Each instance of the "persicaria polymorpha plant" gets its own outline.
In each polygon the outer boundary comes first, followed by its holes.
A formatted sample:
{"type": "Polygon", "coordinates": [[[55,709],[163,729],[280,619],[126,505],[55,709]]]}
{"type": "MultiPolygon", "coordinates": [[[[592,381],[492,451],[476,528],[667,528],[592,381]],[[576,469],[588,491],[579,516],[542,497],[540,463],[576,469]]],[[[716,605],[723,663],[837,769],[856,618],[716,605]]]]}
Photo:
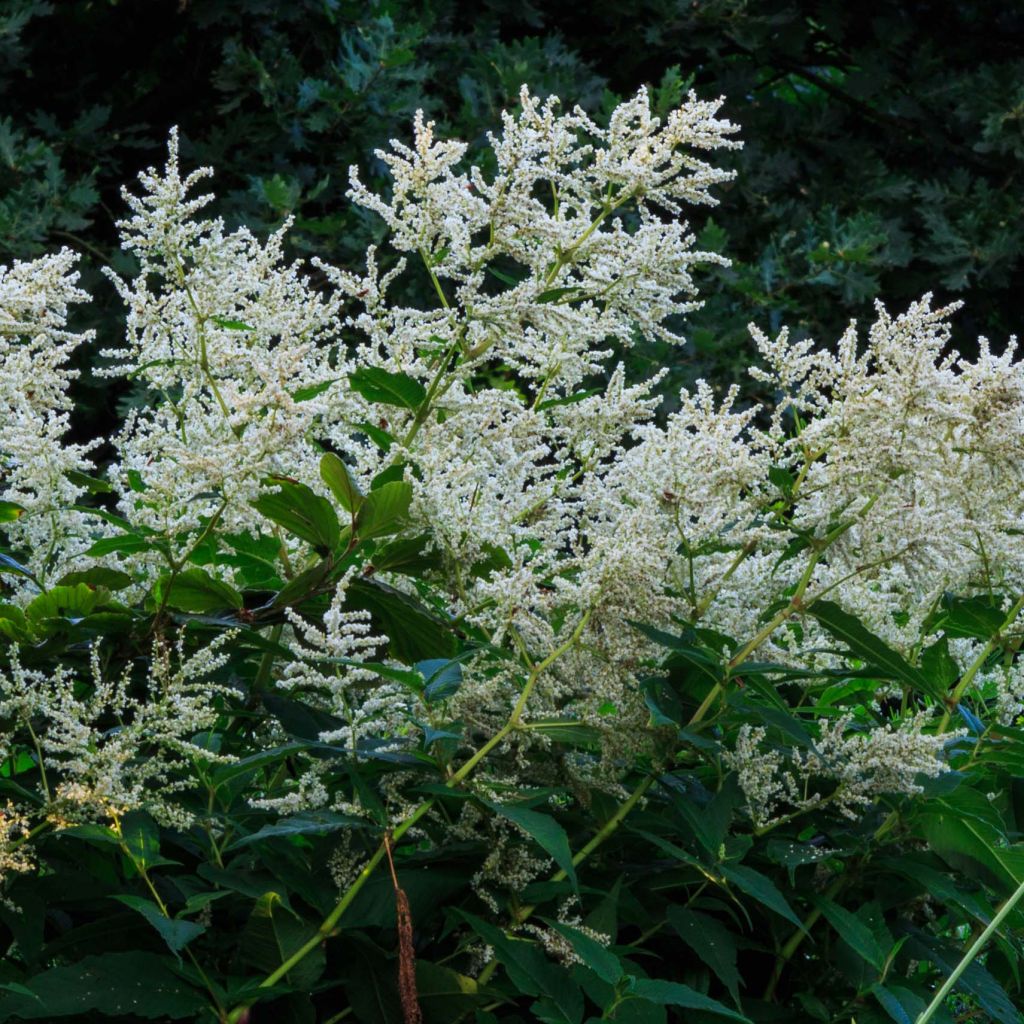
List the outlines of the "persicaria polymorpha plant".
{"type": "Polygon", "coordinates": [[[377,153],[392,174],[390,195],[372,193],[352,170],[350,197],[388,228],[359,271],[287,260],[287,223],[265,240],[206,216],[205,169],[182,176],[174,132],[165,169],[144,172],[120,230],[136,276],[110,275],[128,311],[122,344],[68,329],[69,306],[83,301],[70,251],[0,270],[0,574],[0,713],[4,726],[1,844],[9,918],[72,867],[75,840],[89,847],[87,867],[143,930],[138,942],[94,954],[75,942],[112,914],[107,904],[75,904],[28,941],[19,930],[4,1018],[32,1016],[68,971],[89,969],[67,1011],[238,1021],[261,1001],[278,1000],[309,1020],[342,987],[358,1020],[363,980],[350,964],[356,948],[383,972],[382,932],[400,925],[401,1014],[449,1021],[534,999],[537,1020],[582,1021],[586,999],[608,1014],[630,1002],[641,1020],[664,1020],[667,1005],[748,1020],[790,987],[837,1011],[871,990],[885,1012],[915,1012],[948,965],[948,941],[1021,879],[997,776],[1022,751],[1018,613],[1024,604],[1024,371],[1013,346],[968,360],[949,350],[951,312],[925,298],[897,317],[881,306],[863,342],[853,324],[833,349],[752,328],[762,406],[700,384],[659,417],[661,375],[629,381],[619,354],[650,339],[681,345],[681,319],[698,305],[699,268],[728,262],[698,248],[681,212],[710,204],[733,175],[708,161],[712,151],[736,147],[735,127],[694,94],[662,120],[643,89],[602,123],[526,91],[478,160],[418,117],[411,142],[377,153]],[[97,347],[94,372],[131,385],[130,410],[113,436],[69,445],[74,354],[97,347]],[[970,893],[926,912],[917,892],[857,909],[856,896],[876,859],[890,877],[980,864],[970,893]],[[668,926],[701,961],[652,979],[619,936],[618,912],[645,939],[668,926]],[[820,921],[838,931],[847,986],[825,990],[797,946],[820,921]],[[118,1009],[98,988],[130,962],[163,978],[141,1010],[118,1009]],[[666,909],[634,865],[646,858],[681,896],[666,909]],[[401,920],[371,900],[387,855],[401,920]],[[948,824],[965,817],[983,823],[949,839],[948,824]],[[730,952],[712,956],[694,937],[703,932],[730,952]],[[736,960],[742,950],[750,990],[739,994],[736,960]],[[421,887],[442,886],[447,918],[421,887]]]}

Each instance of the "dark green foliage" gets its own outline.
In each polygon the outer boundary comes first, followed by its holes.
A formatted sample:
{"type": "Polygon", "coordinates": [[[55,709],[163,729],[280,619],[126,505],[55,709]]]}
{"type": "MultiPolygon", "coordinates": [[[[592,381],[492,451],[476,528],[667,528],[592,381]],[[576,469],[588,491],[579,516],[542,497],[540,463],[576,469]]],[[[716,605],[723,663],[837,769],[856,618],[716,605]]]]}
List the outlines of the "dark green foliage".
{"type": "MultiPolygon", "coordinates": [[[[83,253],[88,273],[116,257],[114,220],[122,213],[119,187],[144,166],[161,161],[168,128],[180,125],[186,163],[213,163],[224,217],[260,232],[294,216],[293,247],[354,267],[379,227],[345,200],[348,164],[358,163],[372,188],[381,178],[374,150],[392,137],[408,138],[411,115],[421,106],[447,132],[477,144],[523,83],[597,111],[647,81],[666,111],[691,83],[702,95],[728,95],[727,114],[742,126],[746,148],[734,157],[739,179],[699,235],[702,247],[729,253],[735,266],[702,275],[707,304],[684,329],[691,343],[678,353],[650,344],[632,356],[638,372],[670,362],[680,384],[700,375],[730,381],[747,362],[749,320],[773,329],[784,323],[830,344],[851,317],[866,318],[877,295],[898,310],[927,290],[968,300],[957,324],[964,350],[983,332],[999,342],[1018,327],[1024,307],[1019,281],[1024,239],[1024,113],[1024,15],[1018,5],[951,0],[909,5],[890,0],[870,4],[659,0],[589,3],[584,18],[575,4],[512,5],[503,3],[228,0],[9,0],[0,13],[0,259],[26,258],[67,243],[83,253]]],[[[86,313],[109,344],[121,333],[111,289],[99,288],[109,298],[86,313]]],[[[112,396],[84,380],[85,411],[106,426],[112,396]]]]}
{"type": "MultiPolygon", "coordinates": [[[[401,923],[381,844],[391,847],[411,919],[417,991],[426,1024],[617,1021],[641,1024],[675,1021],[912,1022],[961,957],[963,936],[981,928],[1024,879],[1019,837],[1023,813],[1014,782],[1024,764],[1024,732],[997,725],[950,748],[954,772],[928,783],[921,796],[884,798],[848,819],[821,805],[753,828],[737,783],[722,757],[744,723],[765,726],[769,743],[808,748],[812,720],[842,711],[870,715],[851,679],[896,680],[913,692],[920,674],[857,621],[822,600],[811,611],[855,659],[849,669],[806,670],[794,687],[791,668],[764,662],[744,665],[742,681],[724,679],[720,648],[739,644],[707,629],[645,630],[665,650],[647,692],[659,763],[642,760],[622,777],[631,795],[622,803],[598,787],[565,786],[556,768],[544,790],[513,789],[496,801],[456,767],[444,703],[461,685],[460,662],[475,646],[412,597],[362,579],[356,592],[408,649],[395,651],[415,668],[368,664],[373,673],[429,695],[437,720],[380,748],[363,740],[357,749],[318,738],[343,723],[294,695],[268,692],[261,664],[282,649],[250,624],[279,621],[281,605],[315,610],[347,550],[372,555],[356,524],[352,542],[331,551],[324,530],[293,514],[306,497],[284,488],[266,514],[325,555],[323,572],[231,596],[196,566],[155,582],[191,650],[225,627],[237,631],[220,677],[236,696],[220,698],[220,726],[202,742],[239,760],[197,767],[181,800],[201,817],[187,829],[161,827],[144,811],[38,835],[34,845],[41,870],[9,877],[0,911],[0,940],[9,954],[0,976],[0,1022],[31,1020],[152,1020],[329,1022],[346,1006],[361,1024],[403,1024],[397,981],[401,923]],[[494,908],[485,905],[471,882],[495,834],[457,835],[449,827],[468,803],[507,822],[530,850],[542,850],[559,870],[494,908]],[[272,813],[251,806],[252,794],[273,794],[312,757],[335,798],[362,807],[361,817],[335,810],[272,813]],[[248,730],[275,723],[283,744],[252,754],[248,730]],[[729,684],[728,698],[707,717],[696,711],[712,680],[729,684]],[[388,806],[398,786],[410,801],[398,814],[388,806]],[[577,895],[580,917],[567,921],[563,903],[577,895]],[[490,946],[494,964],[480,971],[480,943],[490,946]],[[413,842],[404,834],[413,820],[421,830],[413,842]]],[[[52,589],[8,622],[26,634],[21,656],[27,663],[81,665],[90,622],[113,604],[105,585],[122,581],[103,575],[52,589]]],[[[989,950],[963,973],[953,1002],[973,1019],[1019,1024],[1022,914],[1018,908],[989,950]]],[[[579,724],[535,722],[550,744],[530,754],[534,771],[598,754],[596,731],[579,724]]],[[[123,613],[123,643],[106,657],[111,675],[140,666],[165,609],[123,613]]],[[[977,601],[950,601],[937,613],[994,646],[1015,644],[977,601]]],[[[36,802],[37,765],[26,745],[0,764],[0,794],[36,802]]],[[[980,694],[965,717],[989,714],[980,694]]]]}

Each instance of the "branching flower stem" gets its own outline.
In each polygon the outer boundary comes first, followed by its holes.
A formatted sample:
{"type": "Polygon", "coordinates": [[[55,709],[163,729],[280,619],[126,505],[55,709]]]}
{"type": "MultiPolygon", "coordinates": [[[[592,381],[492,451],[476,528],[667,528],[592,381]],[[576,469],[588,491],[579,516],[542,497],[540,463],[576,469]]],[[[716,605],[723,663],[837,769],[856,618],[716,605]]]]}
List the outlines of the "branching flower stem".
{"type": "MultiPolygon", "coordinates": [[[[540,678],[547,669],[579,642],[592,613],[588,608],[565,641],[532,668],[507,722],[454,773],[447,779],[445,785],[453,789],[468,778],[484,758],[520,726],[522,716],[531,694],[540,678]]],[[[377,849],[313,936],[260,982],[260,988],[271,988],[283,979],[307,956],[335,932],[338,923],[387,854],[387,841],[383,839],[377,849]]],[[[428,799],[417,806],[415,810],[390,831],[391,842],[399,840],[435,806],[435,799],[428,799]]],[[[601,842],[617,827],[618,821],[612,819],[615,823],[610,822],[579,855],[581,861],[601,842]]],[[[246,1007],[235,1008],[228,1017],[229,1024],[234,1024],[241,1019],[246,1007]]],[[[635,794],[622,816],[640,799],[646,787],[635,794]]]]}

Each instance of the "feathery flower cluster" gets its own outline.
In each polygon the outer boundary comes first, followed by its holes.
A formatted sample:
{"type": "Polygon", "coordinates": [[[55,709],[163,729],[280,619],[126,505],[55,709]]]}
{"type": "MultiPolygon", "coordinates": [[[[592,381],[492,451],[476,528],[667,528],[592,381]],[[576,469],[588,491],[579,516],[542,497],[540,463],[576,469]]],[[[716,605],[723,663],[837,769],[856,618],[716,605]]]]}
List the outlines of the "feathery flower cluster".
{"type": "Polygon", "coordinates": [[[151,402],[130,414],[115,442],[119,456],[110,471],[122,514],[132,523],[159,532],[180,554],[203,524],[215,519],[228,531],[259,530],[260,519],[249,504],[261,493],[264,480],[272,474],[311,477],[318,457],[311,429],[331,409],[336,416],[351,406],[338,382],[351,368],[337,358],[338,301],[315,292],[297,264],[284,264],[282,250],[287,224],[262,244],[245,228],[226,234],[222,220],[196,218],[213,196],[190,197],[196,184],[214,172],[205,167],[183,178],[178,170],[177,132],[172,132],[165,171],[140,174],[141,196],[123,192],[134,216],[120,223],[124,248],[136,255],[141,268],[132,283],[110,274],[128,309],[126,346],[102,353],[112,361],[105,374],[141,380],[151,392],[151,402]]]}
{"type": "Polygon", "coordinates": [[[735,770],[752,820],[757,828],[769,827],[782,818],[781,810],[791,813],[829,802],[844,816],[854,819],[880,795],[911,795],[923,792],[918,777],[934,778],[949,770],[944,754],[946,746],[967,733],[963,730],[936,735],[922,731],[932,715],[922,711],[899,722],[867,728],[855,727],[852,714],[818,721],[818,738],[809,751],[772,747],[766,743],[767,733],[764,727],[745,725],[739,729],[734,749],[725,753],[726,763],[735,770]]]}
{"type": "Polygon", "coordinates": [[[67,329],[69,306],[88,300],[88,295],[77,286],[78,274],[74,271],[75,255],[67,249],[53,255],[0,268],[0,523],[7,521],[6,531],[12,542],[28,552],[28,566],[40,581],[58,579],[89,544],[82,541],[83,516],[70,508],[85,490],[73,477],[92,469],[88,454],[95,445],[70,444],[65,440],[72,403],[68,390],[78,372],[67,365],[76,347],[92,340],[91,332],[77,334],[67,329]]]}
{"type": "Polygon", "coordinates": [[[104,673],[99,649],[92,650],[90,679],[83,680],[61,666],[52,673],[22,667],[17,646],[9,651],[10,672],[0,671],[0,717],[12,726],[0,739],[5,758],[24,749],[35,754],[45,806],[10,809],[11,821],[43,819],[60,827],[85,821],[105,821],[133,810],[146,810],[164,824],[186,828],[194,817],[175,797],[196,784],[192,772],[196,764],[209,765],[225,758],[197,741],[197,735],[213,728],[231,690],[207,678],[225,664],[233,633],[227,632],[197,652],[186,656],[179,641],[177,652],[155,643],[147,679],[139,685],[128,673],[111,678],[104,673]]]}

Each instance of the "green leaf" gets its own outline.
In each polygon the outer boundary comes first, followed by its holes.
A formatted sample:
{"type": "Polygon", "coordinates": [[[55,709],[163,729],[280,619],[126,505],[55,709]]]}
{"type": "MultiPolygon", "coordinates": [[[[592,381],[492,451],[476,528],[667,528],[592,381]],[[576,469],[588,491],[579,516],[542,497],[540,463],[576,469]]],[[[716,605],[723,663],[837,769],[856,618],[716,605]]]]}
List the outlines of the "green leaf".
{"type": "Polygon", "coordinates": [[[405,481],[391,481],[370,492],[361,503],[356,524],[356,531],[359,539],[368,539],[397,532],[406,525],[413,495],[412,485],[405,481]]]}
{"type": "Polygon", "coordinates": [[[175,956],[192,940],[205,932],[205,927],[195,922],[175,919],[166,917],[154,901],[131,895],[120,894],[112,897],[139,913],[157,930],[175,956]]]}
{"type": "Polygon", "coordinates": [[[389,652],[406,665],[429,659],[450,658],[455,654],[456,645],[449,624],[439,618],[414,597],[374,579],[355,579],[350,584],[347,596],[350,609],[370,611],[374,627],[389,638],[389,652]]]}
{"type": "Polygon", "coordinates": [[[839,937],[870,965],[880,972],[885,968],[886,954],[880,947],[871,929],[856,916],[834,902],[824,898],[816,898],[812,901],[822,912],[827,921],[832,925],[839,937]]]}
{"type": "Polygon", "coordinates": [[[340,538],[340,528],[337,517],[330,502],[301,483],[280,478],[273,478],[270,482],[279,486],[276,492],[264,494],[252,504],[262,514],[295,536],[306,541],[319,550],[326,552],[333,551],[338,545],[340,538]]]}
{"type": "Polygon", "coordinates": [[[804,930],[802,922],[795,914],[782,894],[768,877],[746,866],[722,864],[720,870],[728,881],[747,894],[800,929],[804,930]]]}
{"type": "Polygon", "coordinates": [[[561,397],[547,400],[540,402],[536,407],[537,411],[542,411],[551,408],[574,404],[581,402],[588,398],[601,393],[600,389],[589,389],[561,397]]]}
{"type": "Polygon", "coordinates": [[[602,735],[601,730],[593,726],[583,724],[570,719],[537,720],[531,719],[528,724],[529,731],[536,732],[553,741],[578,746],[592,746],[599,743],[602,735]]]}
{"type": "Polygon", "coordinates": [[[256,330],[256,328],[244,322],[234,319],[225,318],[213,316],[209,318],[216,326],[230,330],[251,332],[256,330]]]}
{"type": "Polygon", "coordinates": [[[384,454],[388,453],[395,442],[394,437],[381,427],[368,422],[361,422],[356,425],[358,429],[364,433],[384,454]]]}
{"type": "Polygon", "coordinates": [[[417,410],[426,398],[426,391],[422,384],[404,373],[393,373],[378,367],[362,367],[349,376],[350,387],[371,402],[399,406],[412,411],[417,410]]]}
{"type": "Polygon", "coordinates": [[[68,470],[65,474],[68,480],[78,486],[93,494],[110,493],[114,490],[113,486],[107,481],[93,477],[79,471],[73,470],[68,470]]]}
{"type": "Polygon", "coordinates": [[[924,1000],[907,989],[892,985],[885,987],[877,983],[869,989],[882,1007],[897,1024],[913,1024],[926,1008],[924,1000]]]}
{"type": "Polygon", "coordinates": [[[128,854],[136,865],[143,870],[161,861],[160,854],[160,835],[158,826],[151,816],[143,811],[131,811],[121,819],[120,828],[121,839],[128,854]]]}
{"type": "Polygon", "coordinates": [[[665,659],[666,666],[680,666],[695,672],[704,677],[705,682],[716,685],[723,681],[726,675],[723,660],[714,651],[694,643],[695,637],[689,636],[677,636],[638,622],[630,622],[632,626],[655,643],[670,650],[671,654],[667,655],[665,659]]]}
{"type": "Polygon", "coordinates": [[[416,663],[414,667],[422,676],[421,690],[428,703],[445,700],[456,693],[462,681],[462,668],[460,659],[426,659],[416,663]]]}
{"type": "MultiPolygon", "coordinates": [[[[246,963],[265,973],[273,971],[318,933],[316,927],[294,916],[283,907],[280,894],[269,890],[259,898],[241,934],[242,957],[246,963]]],[[[326,965],[326,955],[321,942],[287,974],[287,981],[298,990],[309,990],[320,978],[326,965]]]]}
{"type": "Polygon", "coordinates": [[[901,655],[872,633],[854,617],[832,602],[816,601],[808,611],[831,635],[846,645],[855,656],[867,662],[886,678],[894,679],[939,699],[943,698],[943,690],[918,669],[905,660],[901,655]]]}
{"type": "Polygon", "coordinates": [[[536,296],[535,301],[540,304],[545,304],[558,302],[565,297],[581,291],[581,286],[569,286],[567,287],[558,287],[545,290],[540,293],[536,296]]]}
{"type": "Polygon", "coordinates": [[[702,994],[689,986],[669,981],[642,979],[636,979],[630,990],[630,994],[660,1005],[668,1005],[703,1011],[750,1024],[749,1018],[728,1008],[723,1004],[702,994]]]}
{"type": "Polygon", "coordinates": [[[416,965],[416,983],[419,1000],[427,1019],[455,1021],[470,1011],[477,1002],[478,985],[474,978],[461,974],[449,968],[418,959],[416,965]]]}
{"type": "Polygon", "coordinates": [[[370,486],[371,491],[377,490],[385,484],[394,481],[401,481],[405,479],[407,463],[403,462],[394,462],[387,466],[372,478],[370,486]]]}
{"type": "Polygon", "coordinates": [[[160,577],[154,589],[154,595],[158,604],[165,604],[172,608],[191,613],[204,613],[230,609],[240,609],[243,605],[242,595],[230,585],[213,577],[202,568],[190,568],[174,576],[160,577]]]}
{"type": "Polygon", "coordinates": [[[4,500],[0,500],[0,523],[17,521],[23,515],[25,511],[24,507],[14,502],[4,500]]]}
{"type": "Polygon", "coordinates": [[[499,815],[514,823],[538,843],[555,861],[569,879],[574,888],[578,890],[578,884],[567,834],[562,826],[552,817],[522,806],[503,804],[485,800],[483,802],[499,815]]]}
{"type": "Polygon", "coordinates": [[[235,841],[226,849],[231,850],[243,847],[271,838],[289,837],[303,835],[323,835],[345,829],[366,827],[367,823],[364,819],[340,813],[325,811],[311,811],[280,819],[276,823],[265,825],[256,832],[235,841]]]}
{"type": "Polygon", "coordinates": [[[194,989],[174,972],[175,960],[169,957],[143,952],[113,952],[87,957],[71,965],[55,967],[22,981],[33,997],[15,994],[0,998],[0,1021],[12,1018],[52,1020],[56,1018],[100,1014],[121,1019],[140,1017],[147,1019],[194,1020],[207,1004],[206,997],[194,989]]]}
{"type": "Polygon", "coordinates": [[[741,980],[737,967],[737,938],[717,919],[705,914],[679,906],[670,906],[667,915],[668,921],[680,937],[716,975],[726,988],[735,1003],[740,1006],[739,985],[741,980]]]}
{"type": "Polygon", "coordinates": [[[595,939],[578,929],[554,920],[542,918],[545,924],[568,940],[577,956],[606,983],[616,985],[624,973],[620,958],[595,939]]]}
{"type": "Polygon", "coordinates": [[[134,554],[156,549],[158,545],[152,539],[133,534],[100,539],[92,544],[86,553],[91,556],[98,557],[113,553],[128,554],[134,554]]]}
{"type": "Polygon", "coordinates": [[[30,640],[31,634],[28,622],[22,609],[14,605],[6,604],[0,604],[0,635],[12,641],[22,643],[30,640]]]}
{"type": "Polygon", "coordinates": [[[338,501],[346,511],[354,514],[358,512],[365,499],[347,466],[338,456],[332,453],[326,453],[320,460],[320,475],[338,501]]]}
{"type": "Polygon", "coordinates": [[[211,780],[214,786],[223,785],[235,778],[271,765],[275,765],[293,755],[309,749],[309,743],[293,742],[286,745],[265,750],[219,766],[213,771],[211,780]]]}
{"type": "Polygon", "coordinates": [[[93,588],[84,583],[79,583],[72,586],[56,586],[33,599],[25,608],[25,614],[30,622],[38,622],[43,619],[60,617],[79,618],[86,616],[94,610],[99,602],[99,596],[93,588]]]}
{"type": "Polygon", "coordinates": [[[509,937],[499,928],[467,912],[457,909],[452,912],[470,925],[473,929],[494,951],[496,958],[505,968],[509,979],[518,991],[535,997],[548,996],[567,1020],[579,1020],[582,1015],[582,994],[564,972],[551,963],[534,943],[509,937]]]}
{"type": "Polygon", "coordinates": [[[770,839],[766,845],[765,852],[772,861],[787,868],[791,887],[795,887],[795,871],[797,867],[818,862],[831,856],[831,851],[827,848],[780,839],[770,839]]]}
{"type": "Polygon", "coordinates": [[[959,677],[960,671],[959,667],[949,651],[949,636],[943,636],[923,651],[921,657],[921,670],[936,687],[944,692],[952,688],[959,677]]]}
{"type": "Polygon", "coordinates": [[[986,881],[993,882],[1009,891],[1024,881],[1024,846],[1009,846],[1004,830],[984,813],[992,809],[982,795],[969,790],[948,795],[930,802],[916,820],[921,834],[933,851],[953,867],[977,876],[979,866],[986,881]]]}
{"type": "Polygon", "coordinates": [[[277,609],[299,604],[314,595],[317,590],[327,578],[332,568],[332,563],[327,559],[322,559],[287,582],[275,596],[272,602],[272,607],[277,609]]]}
{"type": "Polygon", "coordinates": [[[69,837],[96,844],[120,845],[120,839],[118,835],[112,828],[95,823],[85,823],[78,825],[74,825],[60,830],[61,837],[69,837]]]}
{"type": "Polygon", "coordinates": [[[132,577],[128,574],[115,569],[101,566],[97,566],[86,570],[71,572],[63,576],[58,582],[58,586],[74,586],[81,583],[94,589],[102,587],[112,591],[123,589],[132,583],[132,577]]]}
{"type": "Polygon", "coordinates": [[[399,537],[389,541],[377,548],[372,557],[372,563],[377,571],[402,573],[408,575],[418,576],[431,569],[439,568],[441,564],[441,555],[435,550],[428,550],[431,540],[429,533],[409,537],[399,537]]]}
{"type": "Polygon", "coordinates": [[[507,285],[514,288],[522,282],[523,277],[515,277],[498,269],[488,266],[486,269],[494,278],[507,285]]]}
{"type": "Polygon", "coordinates": [[[1005,618],[997,595],[988,595],[965,598],[946,595],[942,602],[942,609],[937,624],[947,636],[957,638],[971,638],[988,640],[998,632],[1005,618]]]}
{"type": "MultiPolygon", "coordinates": [[[[1002,1024],[1021,1024],[1022,1017],[1013,1001],[986,966],[975,958],[962,973],[954,991],[971,994],[990,1018],[1002,1024]]],[[[907,954],[914,959],[931,961],[944,977],[948,976],[960,962],[963,952],[959,946],[945,943],[918,929],[907,926],[910,938],[905,947],[907,954]]]]}
{"type": "Polygon", "coordinates": [[[332,379],[316,384],[300,388],[291,393],[291,396],[295,402],[299,403],[311,400],[326,392],[331,386],[337,382],[337,379],[332,379]]]}

